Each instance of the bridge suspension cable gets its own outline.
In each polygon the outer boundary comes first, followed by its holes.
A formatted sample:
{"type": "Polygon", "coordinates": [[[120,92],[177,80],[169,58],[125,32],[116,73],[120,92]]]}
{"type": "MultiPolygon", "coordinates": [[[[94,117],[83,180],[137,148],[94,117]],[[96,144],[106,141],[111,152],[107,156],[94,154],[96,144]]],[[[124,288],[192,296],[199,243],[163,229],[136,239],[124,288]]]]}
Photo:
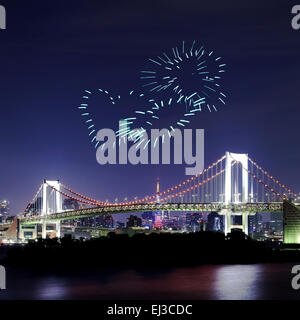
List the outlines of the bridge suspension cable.
{"type": "Polygon", "coordinates": [[[62,187],[66,190],[73,194],[92,203],[103,205],[107,203],[103,201],[100,201],[90,198],[79,193],[74,191],[63,184],[61,184],[61,188],[62,187]]]}
{"type": "Polygon", "coordinates": [[[65,196],[66,197],[71,199],[74,200],[78,201],[78,202],[86,204],[91,205],[103,206],[104,202],[95,202],[83,200],[72,196],[63,191],[59,190],[58,191],[55,187],[48,184],[47,185],[56,192],[60,193],[60,194],[65,196]]]}
{"type": "Polygon", "coordinates": [[[25,215],[29,213],[29,211],[30,207],[34,204],[36,199],[42,188],[42,184],[32,199],[31,203],[30,201],[29,203],[26,207],[23,214],[25,215]]]}
{"type": "MultiPolygon", "coordinates": [[[[224,172],[225,172],[225,169],[224,169],[219,172],[215,174],[203,181],[194,185],[193,186],[186,189],[182,191],[175,194],[169,195],[166,197],[161,199],[161,201],[166,201],[166,200],[174,198],[180,196],[197,188],[198,188],[211,181],[218,176],[224,172]]],[[[154,203],[156,202],[151,202],[154,203]]]]}
{"type": "Polygon", "coordinates": [[[283,198],[281,199],[285,199],[284,195],[279,194],[281,193],[275,192],[277,191],[263,181],[263,179],[261,179],[258,177],[259,176],[254,174],[249,170],[247,169],[242,166],[244,170],[245,170],[255,179],[260,183],[261,183],[263,187],[267,188],[269,190],[277,196],[283,198]]]}
{"type": "Polygon", "coordinates": [[[84,204],[95,207],[116,207],[140,204],[152,204],[158,202],[177,202],[176,197],[180,202],[191,203],[232,202],[236,203],[241,202],[265,202],[266,198],[268,203],[271,199],[286,199],[288,195],[298,196],[286,186],[282,184],[254,161],[245,154],[235,154],[227,152],[225,156],[223,156],[199,173],[185,180],[180,183],[161,192],[132,201],[111,203],[97,200],[77,192],[58,181],[53,181],[45,180],[38,190],[33,199],[26,207],[24,214],[41,215],[50,214],[57,210],[62,211],[62,196],[84,204]],[[226,187],[226,180],[231,183],[226,187]],[[46,188],[51,187],[51,192],[46,188]],[[229,176],[225,176],[227,171],[229,176]],[[243,173],[245,169],[247,174],[243,173]]]}
{"type": "MultiPolygon", "coordinates": [[[[195,179],[200,177],[216,166],[225,159],[225,155],[198,174],[190,178],[185,180],[177,185],[157,194],[152,195],[150,196],[146,196],[141,199],[127,202],[115,203],[109,203],[97,200],[83,195],[79,193],[74,191],[68,187],[62,184],[61,186],[66,190],[80,198],[73,197],[61,191],[55,190],[58,192],[72,199],[80,202],[86,204],[94,205],[99,206],[108,206],[106,207],[116,206],[129,205],[143,203],[151,203],[151,200],[156,199],[157,196],[161,197],[166,195],[185,186],[195,180],[195,179]]],[[[56,189],[52,186],[49,186],[53,189],[56,189]]]]}
{"type": "Polygon", "coordinates": [[[192,182],[196,179],[201,177],[208,173],[211,169],[215,167],[225,159],[225,156],[222,156],[222,157],[198,174],[191,177],[192,178],[187,179],[180,183],[158,194],[155,194],[151,196],[147,196],[139,200],[114,204],[110,204],[113,205],[119,205],[117,206],[123,205],[127,205],[136,204],[144,202],[150,202],[148,201],[154,199],[158,196],[161,197],[181,188],[192,182]]]}
{"type": "Polygon", "coordinates": [[[286,186],[280,183],[278,179],[276,179],[265,170],[249,157],[248,156],[249,161],[259,170],[275,183],[281,188],[287,191],[287,193],[293,195],[295,197],[297,197],[297,194],[295,193],[290,189],[286,186]]]}

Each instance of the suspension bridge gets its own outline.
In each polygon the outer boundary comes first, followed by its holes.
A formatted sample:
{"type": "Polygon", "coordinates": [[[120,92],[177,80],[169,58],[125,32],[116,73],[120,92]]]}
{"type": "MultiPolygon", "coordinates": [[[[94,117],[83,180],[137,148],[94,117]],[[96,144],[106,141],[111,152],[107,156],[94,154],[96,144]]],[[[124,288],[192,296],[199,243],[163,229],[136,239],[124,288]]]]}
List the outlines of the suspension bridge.
{"type": "MultiPolygon", "coordinates": [[[[150,211],[156,212],[163,211],[171,212],[175,211],[184,212],[216,212],[224,217],[224,234],[231,232],[232,228],[240,228],[248,235],[248,217],[259,212],[284,212],[284,243],[300,243],[300,211],[293,199],[298,198],[296,194],[260,166],[246,154],[227,153],[198,174],[189,178],[184,181],[161,192],[157,190],[155,194],[146,196],[140,200],[136,198],[132,201],[110,203],[106,201],[94,199],[73,190],[59,181],[44,180],[33,199],[26,208],[23,215],[19,218],[20,230],[38,225],[42,225],[42,237],[46,238],[47,225],[54,225],[57,237],[60,237],[61,221],[102,215],[150,211]],[[75,210],[71,210],[64,207],[65,199],[70,199],[81,205],[75,210]],[[242,216],[242,225],[234,225],[232,216],[242,216]]],[[[20,237],[25,237],[22,231],[20,237]]]]}

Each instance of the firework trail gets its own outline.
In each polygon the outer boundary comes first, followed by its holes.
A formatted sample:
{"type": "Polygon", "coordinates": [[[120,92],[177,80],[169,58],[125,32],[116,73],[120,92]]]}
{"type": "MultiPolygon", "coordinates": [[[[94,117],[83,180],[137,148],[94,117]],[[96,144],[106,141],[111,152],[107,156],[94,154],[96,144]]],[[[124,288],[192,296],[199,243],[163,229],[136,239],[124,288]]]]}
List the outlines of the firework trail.
{"type": "MultiPolygon", "coordinates": [[[[145,147],[151,140],[145,138],[146,128],[159,128],[162,113],[170,114],[172,112],[180,110],[181,115],[177,121],[168,123],[168,133],[170,137],[172,131],[177,127],[186,127],[191,121],[191,119],[206,108],[209,112],[216,111],[219,105],[225,105],[226,96],[221,90],[220,80],[225,70],[226,64],[221,62],[222,57],[215,55],[213,51],[207,51],[201,46],[196,46],[195,40],[189,48],[183,40],[180,47],[172,48],[171,53],[164,53],[160,56],[149,59],[149,66],[140,72],[140,78],[142,82],[142,91],[130,90],[125,98],[132,97],[136,99],[141,107],[137,108],[131,116],[121,120],[125,120],[127,125],[121,128],[116,131],[116,136],[123,138],[127,137],[136,142],[140,140],[139,144],[144,143],[145,147]]],[[[83,100],[78,108],[88,129],[91,141],[96,149],[99,143],[95,140],[97,132],[93,117],[89,111],[89,100],[93,94],[99,94],[104,95],[108,102],[114,105],[120,104],[122,101],[120,94],[114,97],[106,89],[97,89],[95,93],[86,89],[82,98],[83,100]]]]}
{"type": "Polygon", "coordinates": [[[202,101],[205,100],[204,105],[210,110],[217,110],[217,103],[225,104],[226,95],[221,90],[220,82],[222,74],[224,73],[226,64],[221,62],[221,57],[215,55],[213,51],[206,51],[202,46],[197,49],[195,40],[189,49],[183,40],[181,47],[172,48],[171,54],[164,53],[160,56],[149,59],[150,64],[148,69],[141,71],[140,79],[144,82],[142,88],[147,88],[150,93],[168,92],[170,97],[175,96],[178,102],[183,101],[194,107],[202,108],[202,101]]]}

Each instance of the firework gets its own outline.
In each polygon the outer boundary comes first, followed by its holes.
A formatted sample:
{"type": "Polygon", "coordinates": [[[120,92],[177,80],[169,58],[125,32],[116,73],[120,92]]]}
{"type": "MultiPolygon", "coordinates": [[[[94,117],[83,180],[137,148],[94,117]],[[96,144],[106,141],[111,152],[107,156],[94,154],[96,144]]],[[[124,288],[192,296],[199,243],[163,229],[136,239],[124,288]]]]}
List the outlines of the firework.
{"type": "Polygon", "coordinates": [[[226,95],[221,90],[220,80],[225,70],[226,64],[222,62],[222,58],[211,51],[207,50],[202,46],[197,46],[195,39],[189,47],[183,40],[181,45],[172,49],[170,53],[164,53],[154,58],[149,58],[149,64],[147,70],[140,71],[140,78],[143,82],[142,87],[152,94],[159,94],[166,91],[170,97],[174,97],[179,102],[183,101],[191,107],[197,107],[201,110],[204,105],[210,111],[216,111],[218,104],[225,104],[226,95]]]}
{"type": "MultiPolygon", "coordinates": [[[[217,111],[218,105],[225,105],[226,95],[222,92],[220,82],[225,69],[226,64],[222,62],[222,58],[212,51],[208,51],[201,46],[198,46],[194,40],[189,47],[184,41],[179,47],[172,48],[170,53],[164,53],[154,58],[149,58],[149,66],[140,72],[140,77],[142,84],[140,91],[132,89],[126,95],[126,101],[129,97],[135,100],[137,107],[132,116],[124,119],[124,127],[119,128],[115,133],[120,138],[128,138],[135,142],[139,141],[147,146],[150,140],[143,138],[147,128],[159,128],[162,116],[164,112],[167,116],[172,112],[178,115],[178,119],[174,122],[168,122],[168,133],[171,137],[171,132],[177,127],[185,127],[191,122],[192,118],[201,112],[205,107],[209,112],[217,111]]],[[[103,95],[106,100],[113,105],[119,104],[122,100],[120,95],[113,96],[110,92],[104,89],[98,89],[93,91],[85,89],[79,109],[87,127],[91,142],[97,148],[99,142],[95,141],[97,132],[93,117],[90,113],[89,108],[89,100],[93,94],[98,94],[103,95]]],[[[164,142],[164,135],[162,139],[164,142]]]]}

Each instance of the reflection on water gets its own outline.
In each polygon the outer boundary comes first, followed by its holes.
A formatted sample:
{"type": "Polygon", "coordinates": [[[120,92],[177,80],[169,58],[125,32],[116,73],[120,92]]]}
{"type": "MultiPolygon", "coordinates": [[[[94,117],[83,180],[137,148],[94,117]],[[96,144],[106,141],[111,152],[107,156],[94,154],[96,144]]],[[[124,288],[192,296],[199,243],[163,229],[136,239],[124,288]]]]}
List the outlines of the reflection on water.
{"type": "Polygon", "coordinates": [[[60,275],[41,275],[7,269],[7,291],[0,291],[0,299],[223,299],[227,300],[236,299],[300,299],[300,292],[291,289],[291,272],[292,264],[254,264],[252,265],[207,265],[191,268],[178,268],[171,270],[148,271],[142,270],[129,270],[88,272],[60,275]]]}
{"type": "Polygon", "coordinates": [[[260,299],[260,293],[258,289],[259,282],[263,275],[263,269],[262,265],[256,264],[258,265],[242,265],[224,266],[216,271],[216,278],[214,284],[214,290],[217,297],[216,298],[221,300],[226,299],[234,300],[239,299],[260,299]]]}
{"type": "Polygon", "coordinates": [[[51,276],[53,277],[48,277],[39,281],[39,288],[36,295],[35,299],[52,300],[56,300],[65,299],[68,295],[67,282],[63,279],[58,278],[51,276]]]}

